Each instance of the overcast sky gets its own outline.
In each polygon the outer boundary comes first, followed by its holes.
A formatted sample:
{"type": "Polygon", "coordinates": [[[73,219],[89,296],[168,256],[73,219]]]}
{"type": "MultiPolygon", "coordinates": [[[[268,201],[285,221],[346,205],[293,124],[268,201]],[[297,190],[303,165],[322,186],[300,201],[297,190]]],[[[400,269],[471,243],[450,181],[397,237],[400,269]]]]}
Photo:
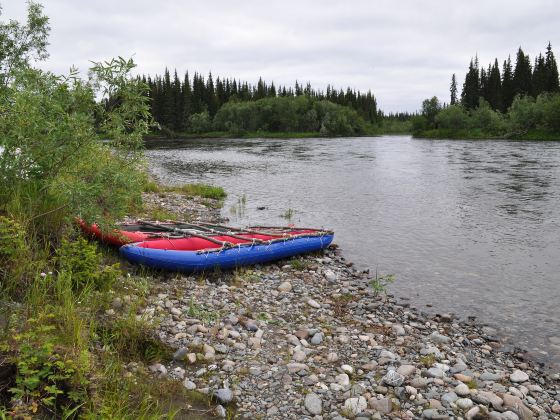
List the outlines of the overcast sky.
{"type": "MultiPolygon", "coordinates": [[[[363,91],[371,89],[378,99],[379,108],[388,111],[417,111],[423,99],[435,95],[448,102],[450,75],[455,72],[461,85],[470,59],[476,53],[485,67],[495,56],[501,61],[521,47],[533,59],[551,40],[556,56],[560,58],[560,2],[556,0],[410,0],[406,1],[350,0],[259,0],[182,1],[178,0],[42,0],[51,25],[50,58],[42,67],[63,74],[74,64],[82,70],[87,69],[90,60],[101,60],[116,56],[134,57],[140,73],[161,74],[166,66],[183,74],[185,70],[239,78],[255,83],[259,76],[279,84],[293,84],[296,79],[303,82],[310,81],[314,87],[324,88],[329,82],[339,88],[349,86],[363,91]]],[[[3,10],[2,20],[25,18],[24,0],[0,0],[3,10]]]]}

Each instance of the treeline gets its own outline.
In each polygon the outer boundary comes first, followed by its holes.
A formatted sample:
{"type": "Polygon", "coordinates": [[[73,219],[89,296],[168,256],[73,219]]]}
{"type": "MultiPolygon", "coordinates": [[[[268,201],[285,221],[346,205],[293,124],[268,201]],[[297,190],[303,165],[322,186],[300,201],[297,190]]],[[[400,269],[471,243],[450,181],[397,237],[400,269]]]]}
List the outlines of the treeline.
{"type": "MultiPolygon", "coordinates": [[[[486,68],[481,68],[477,56],[471,61],[465,79],[460,97],[460,102],[467,110],[478,108],[480,98],[483,98],[493,109],[506,113],[511,106],[516,96],[531,96],[535,98],[546,92],[560,92],[559,74],[557,65],[550,42],[543,57],[541,52],[532,65],[530,57],[524,53],[521,46],[517,52],[515,66],[512,65],[511,57],[503,61],[501,72],[497,58],[486,68]]],[[[450,88],[451,94],[451,105],[459,103],[457,84],[455,74],[453,74],[450,88]]]]}
{"type": "Polygon", "coordinates": [[[458,104],[443,107],[436,97],[423,101],[422,114],[412,119],[412,131],[416,136],[438,138],[513,138],[536,139],[553,139],[560,140],[560,93],[542,93],[536,98],[529,96],[517,96],[505,114],[493,109],[487,101],[481,98],[477,108],[470,110],[458,104]]]}
{"type": "Polygon", "coordinates": [[[412,118],[412,131],[416,136],[440,138],[492,138],[560,139],[560,82],[557,64],[549,42],[545,55],[539,54],[532,67],[530,58],[519,48],[514,68],[509,57],[503,64],[501,73],[496,58],[487,70],[480,68],[477,58],[471,60],[460,97],[458,95],[456,78],[453,74],[450,88],[451,98],[450,105],[440,103],[437,97],[425,100],[422,105],[421,114],[412,118]]]}
{"type": "Polygon", "coordinates": [[[345,91],[335,89],[329,85],[325,91],[313,89],[309,83],[304,86],[296,82],[294,87],[276,86],[274,82],[268,83],[260,78],[256,85],[231,78],[213,78],[211,73],[206,77],[197,73],[190,77],[188,71],[181,80],[175,70],[173,78],[167,68],[162,76],[143,76],[142,80],[148,84],[152,115],[165,132],[195,132],[218,130],[238,131],[247,130],[282,131],[288,130],[299,131],[320,131],[330,135],[359,133],[358,126],[363,127],[367,124],[376,124],[380,117],[375,96],[371,92],[363,93],[349,88],[345,91]],[[331,132],[334,126],[346,127],[345,132],[331,132]],[[288,115],[291,119],[298,112],[304,112],[296,115],[295,121],[287,121],[288,115]],[[249,112],[257,112],[256,116],[249,118],[249,112]],[[227,105],[225,111],[220,112],[227,105]]]}

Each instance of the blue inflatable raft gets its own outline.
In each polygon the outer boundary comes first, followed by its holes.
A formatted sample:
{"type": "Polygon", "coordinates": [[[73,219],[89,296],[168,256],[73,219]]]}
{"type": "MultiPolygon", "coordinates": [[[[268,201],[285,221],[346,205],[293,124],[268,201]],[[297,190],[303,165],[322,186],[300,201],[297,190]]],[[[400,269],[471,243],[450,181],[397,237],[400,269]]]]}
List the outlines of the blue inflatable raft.
{"type": "Polygon", "coordinates": [[[217,269],[230,269],[240,266],[264,263],[324,249],[330,245],[334,236],[333,232],[314,229],[284,228],[266,228],[260,227],[259,230],[237,230],[211,235],[189,232],[184,237],[176,238],[166,238],[125,245],[120,248],[120,253],[129,261],[153,268],[185,272],[194,272],[209,271],[217,269]]]}

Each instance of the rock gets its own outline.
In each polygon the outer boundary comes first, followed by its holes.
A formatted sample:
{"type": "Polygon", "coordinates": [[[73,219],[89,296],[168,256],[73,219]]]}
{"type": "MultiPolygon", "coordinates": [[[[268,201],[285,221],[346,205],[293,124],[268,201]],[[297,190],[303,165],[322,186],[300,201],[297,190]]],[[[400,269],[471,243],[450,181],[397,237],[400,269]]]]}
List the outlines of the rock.
{"type": "Polygon", "coordinates": [[[398,336],[403,336],[407,333],[406,332],[403,326],[399,324],[396,324],[392,326],[392,331],[398,336]]]}
{"type": "Polygon", "coordinates": [[[558,414],[560,414],[560,404],[557,400],[557,402],[555,402],[551,408],[552,412],[558,414]]]}
{"type": "Polygon", "coordinates": [[[436,378],[443,378],[445,374],[444,373],[442,369],[435,367],[431,367],[433,368],[428,369],[427,374],[429,377],[436,378]]]}
{"type": "Polygon", "coordinates": [[[332,352],[327,355],[327,360],[329,363],[333,363],[339,360],[337,353],[332,352]]]}
{"type": "Polygon", "coordinates": [[[322,412],[322,401],[320,397],[316,394],[314,393],[311,393],[307,394],[304,401],[304,405],[308,412],[314,415],[320,415],[322,412]]]}
{"type": "Polygon", "coordinates": [[[350,414],[354,415],[354,416],[364,411],[367,407],[367,402],[365,398],[361,396],[360,397],[354,398],[349,398],[345,401],[344,406],[344,410],[350,414]]]}
{"type": "Polygon", "coordinates": [[[439,418],[440,414],[438,410],[436,409],[427,409],[422,412],[422,417],[429,419],[439,418]]]}
{"type": "Polygon", "coordinates": [[[510,381],[517,383],[520,383],[525,382],[529,380],[529,375],[526,373],[520,370],[515,370],[510,376],[510,381]]]}
{"type": "Polygon", "coordinates": [[[214,410],[214,413],[217,417],[222,418],[226,418],[227,416],[227,412],[225,408],[221,405],[217,405],[214,410]]]}
{"type": "Polygon", "coordinates": [[[301,329],[297,331],[293,334],[299,339],[306,339],[308,338],[310,334],[308,329],[301,329]]]}
{"type": "Polygon", "coordinates": [[[379,399],[371,398],[368,402],[370,408],[380,413],[385,414],[391,413],[392,409],[392,402],[389,398],[385,398],[379,399]]]}
{"type": "Polygon", "coordinates": [[[217,389],[214,393],[214,397],[222,404],[226,404],[230,403],[233,399],[233,392],[228,388],[219,388],[221,389],[217,389]]]}
{"type": "Polygon", "coordinates": [[[337,277],[335,273],[331,270],[327,270],[324,272],[324,276],[327,281],[331,283],[335,283],[337,279],[337,277]]]}
{"type": "Polygon", "coordinates": [[[186,356],[187,361],[191,364],[192,364],[196,363],[197,359],[196,354],[194,353],[188,353],[186,356]]]}
{"type": "Polygon", "coordinates": [[[292,289],[292,285],[290,282],[286,281],[284,282],[283,282],[278,286],[277,290],[283,293],[286,293],[291,291],[292,289]]]}
{"type": "Polygon", "coordinates": [[[428,338],[433,342],[435,343],[442,344],[447,344],[451,342],[451,339],[448,337],[439,333],[434,331],[428,338]]]}
{"type": "Polygon", "coordinates": [[[499,420],[519,420],[519,416],[515,413],[511,411],[506,411],[502,413],[501,414],[501,419],[499,420]]]}
{"type": "Polygon", "coordinates": [[[323,340],[323,333],[321,332],[317,332],[319,333],[314,334],[310,341],[312,343],[310,344],[316,345],[320,344],[323,340]]]}
{"type": "Polygon", "coordinates": [[[502,379],[503,377],[504,376],[500,373],[494,373],[485,371],[480,375],[479,379],[483,381],[498,381],[502,379]]]}
{"type": "Polygon", "coordinates": [[[291,373],[295,373],[304,370],[308,370],[309,368],[306,364],[300,363],[289,363],[285,366],[287,367],[289,372],[291,373]]]}
{"type": "Polygon", "coordinates": [[[407,377],[412,376],[415,372],[416,371],[416,367],[412,365],[400,365],[396,372],[405,377],[407,377]]]}
{"type": "Polygon", "coordinates": [[[307,302],[308,305],[312,307],[317,309],[321,308],[321,305],[316,301],[312,299],[309,299],[307,302]]]}
{"type": "Polygon", "coordinates": [[[349,386],[350,382],[349,376],[347,374],[343,373],[336,376],[335,379],[336,383],[344,387],[349,386]]]}
{"type": "Polygon", "coordinates": [[[468,398],[460,398],[455,401],[456,406],[465,411],[466,411],[473,407],[474,404],[472,400],[468,398]]]}
{"type": "Polygon", "coordinates": [[[459,383],[455,388],[454,391],[456,394],[462,397],[466,396],[470,394],[470,390],[468,386],[467,385],[463,383],[459,383]]]}
{"type": "Polygon", "coordinates": [[[297,350],[298,351],[294,351],[293,356],[293,360],[297,362],[302,362],[306,359],[306,355],[305,352],[297,350]]]}
{"type": "Polygon", "coordinates": [[[185,347],[180,347],[173,355],[173,359],[176,361],[183,361],[188,352],[188,349],[185,347]]]}
{"type": "Polygon", "coordinates": [[[478,406],[474,406],[467,412],[466,417],[467,420],[473,420],[477,419],[480,414],[481,416],[481,408],[478,406]]]}
{"type": "Polygon", "coordinates": [[[354,372],[354,368],[351,366],[347,364],[343,364],[341,367],[341,370],[349,375],[352,375],[354,372]]]}
{"type": "Polygon", "coordinates": [[[387,373],[382,379],[383,382],[390,386],[396,387],[401,385],[404,381],[404,376],[393,370],[391,370],[387,372],[387,373]]]}
{"type": "Polygon", "coordinates": [[[426,378],[418,377],[417,378],[413,378],[410,383],[410,385],[416,388],[422,389],[427,387],[428,385],[428,381],[426,378]]]}
{"type": "Polygon", "coordinates": [[[522,400],[518,397],[507,394],[503,394],[501,395],[503,402],[503,406],[506,410],[508,409],[512,411],[518,415],[521,420],[526,420],[534,418],[532,412],[528,407],[526,407],[522,400]]]}
{"type": "Polygon", "coordinates": [[[149,365],[149,370],[153,373],[157,374],[158,377],[163,377],[167,375],[167,368],[163,365],[160,363],[156,363],[150,366],[149,365]]]}
{"type": "Polygon", "coordinates": [[[195,390],[197,387],[195,383],[191,381],[187,378],[186,378],[183,383],[184,387],[188,390],[195,390]]]}
{"type": "Polygon", "coordinates": [[[481,404],[487,405],[491,405],[495,409],[501,409],[503,402],[502,398],[491,392],[487,391],[478,391],[477,393],[473,394],[471,398],[475,401],[481,404]]]}
{"type": "Polygon", "coordinates": [[[450,404],[455,402],[458,398],[457,394],[454,392],[449,392],[442,395],[441,398],[442,403],[447,404],[445,405],[450,405],[450,404]]]}

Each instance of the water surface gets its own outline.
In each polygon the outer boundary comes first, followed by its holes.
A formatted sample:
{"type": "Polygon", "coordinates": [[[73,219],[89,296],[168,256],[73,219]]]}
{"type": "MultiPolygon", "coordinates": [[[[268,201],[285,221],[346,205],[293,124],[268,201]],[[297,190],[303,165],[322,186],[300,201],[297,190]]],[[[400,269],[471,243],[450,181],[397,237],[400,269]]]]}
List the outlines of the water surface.
{"type": "Polygon", "coordinates": [[[334,229],[336,242],[343,248],[345,256],[361,267],[396,274],[397,282],[390,288],[397,296],[411,298],[412,305],[428,311],[452,312],[462,317],[473,315],[494,326],[514,344],[530,349],[537,358],[550,362],[557,368],[560,357],[560,142],[478,141],[417,140],[403,135],[374,138],[303,139],[250,139],[151,141],[147,154],[152,168],[160,180],[169,183],[201,182],[223,186],[229,194],[223,211],[233,224],[295,224],[334,229]],[[281,217],[293,212],[291,220],[281,217]]]}

